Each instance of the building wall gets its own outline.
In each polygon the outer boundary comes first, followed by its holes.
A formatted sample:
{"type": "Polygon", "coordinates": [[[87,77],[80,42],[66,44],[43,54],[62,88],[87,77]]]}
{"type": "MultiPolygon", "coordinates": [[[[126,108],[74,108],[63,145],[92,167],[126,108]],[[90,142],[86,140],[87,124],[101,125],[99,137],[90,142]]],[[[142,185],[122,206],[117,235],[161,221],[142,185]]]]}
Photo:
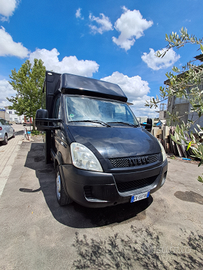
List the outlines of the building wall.
{"type": "Polygon", "coordinates": [[[9,121],[9,115],[6,111],[5,109],[0,109],[0,118],[2,118],[8,121],[9,121]]]}
{"type": "Polygon", "coordinates": [[[10,109],[6,108],[6,112],[8,116],[8,119],[7,120],[11,122],[19,123],[23,123],[24,121],[24,115],[18,116],[15,111],[10,109]]]}
{"type": "Polygon", "coordinates": [[[166,113],[168,112],[164,111],[159,111],[159,119],[161,120],[165,120],[166,118],[166,113]]]}
{"type": "MultiPolygon", "coordinates": [[[[203,126],[203,116],[199,118],[198,114],[193,112],[191,112],[191,105],[189,102],[189,101],[182,97],[183,98],[178,98],[174,96],[168,99],[167,110],[171,113],[176,113],[176,111],[179,115],[180,116],[184,116],[180,119],[182,120],[186,123],[189,120],[195,121],[195,124],[199,124],[202,128],[203,126]]],[[[201,80],[199,84],[197,86],[201,92],[203,89],[203,80],[201,80]]],[[[203,62],[203,54],[201,54],[195,57],[195,58],[203,62]]],[[[190,91],[194,86],[189,86],[188,84],[187,90],[186,88],[188,94],[190,91]]],[[[170,84],[170,80],[168,80],[164,82],[165,85],[169,85],[170,84]]],[[[194,124],[193,128],[193,130],[195,126],[194,124]]],[[[203,65],[200,66],[203,67],[203,65]]],[[[182,75],[184,74],[183,72],[182,75]]]]}
{"type": "Polygon", "coordinates": [[[198,114],[195,112],[191,112],[191,105],[186,99],[182,98],[180,98],[172,97],[168,102],[168,111],[175,114],[178,113],[178,116],[181,116],[179,122],[172,123],[172,125],[181,124],[183,120],[186,124],[188,120],[195,121],[195,123],[192,127],[191,130],[193,130],[197,127],[196,124],[201,125],[199,126],[203,127],[203,116],[202,116],[199,118],[198,114]]]}
{"type": "Polygon", "coordinates": [[[183,120],[184,123],[187,123],[188,119],[189,105],[189,103],[183,103],[181,104],[176,104],[174,107],[173,111],[174,113],[178,113],[179,120],[178,123],[181,124],[183,120]]]}
{"type": "Polygon", "coordinates": [[[190,106],[190,112],[188,116],[188,120],[194,121],[196,123],[192,126],[192,130],[194,130],[194,128],[198,129],[196,125],[198,124],[199,125],[202,127],[203,127],[203,116],[199,117],[197,113],[195,112],[191,112],[191,104],[190,106]]]}
{"type": "MultiPolygon", "coordinates": [[[[186,99],[182,98],[170,97],[168,101],[168,105],[167,108],[168,112],[173,113],[173,114],[178,116],[179,117],[179,121],[177,121],[170,124],[172,125],[181,124],[183,120],[185,124],[188,120],[188,114],[190,110],[190,104],[186,99]]],[[[167,115],[166,117],[168,118],[167,115]]]]}

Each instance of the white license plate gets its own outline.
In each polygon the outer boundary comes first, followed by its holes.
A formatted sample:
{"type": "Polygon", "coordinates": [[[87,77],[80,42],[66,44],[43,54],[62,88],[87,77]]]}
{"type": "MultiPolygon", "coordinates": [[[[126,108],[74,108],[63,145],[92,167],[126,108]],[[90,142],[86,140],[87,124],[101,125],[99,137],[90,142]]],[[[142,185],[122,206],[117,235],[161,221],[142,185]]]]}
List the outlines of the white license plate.
{"type": "Polygon", "coordinates": [[[131,203],[144,199],[149,197],[150,193],[150,191],[148,192],[143,193],[136,195],[132,196],[130,201],[131,203]]]}

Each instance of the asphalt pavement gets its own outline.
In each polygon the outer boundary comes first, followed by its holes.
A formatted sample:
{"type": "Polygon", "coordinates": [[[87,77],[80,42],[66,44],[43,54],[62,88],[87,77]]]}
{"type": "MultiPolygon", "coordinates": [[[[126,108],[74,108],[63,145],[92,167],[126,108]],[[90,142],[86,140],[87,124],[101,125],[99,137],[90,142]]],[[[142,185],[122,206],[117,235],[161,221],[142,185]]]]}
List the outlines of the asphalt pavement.
{"type": "Polygon", "coordinates": [[[23,140],[23,126],[14,139],[10,139],[7,146],[0,146],[0,182],[3,187],[0,202],[0,269],[26,269],[50,269],[129,269],[203,269],[203,184],[197,181],[197,177],[203,173],[203,167],[198,167],[194,162],[169,159],[169,170],[166,182],[162,188],[145,200],[130,204],[119,205],[102,209],[91,209],[82,207],[75,203],[65,207],[59,207],[55,197],[55,174],[52,164],[45,164],[43,136],[32,137],[33,141],[23,140]]]}

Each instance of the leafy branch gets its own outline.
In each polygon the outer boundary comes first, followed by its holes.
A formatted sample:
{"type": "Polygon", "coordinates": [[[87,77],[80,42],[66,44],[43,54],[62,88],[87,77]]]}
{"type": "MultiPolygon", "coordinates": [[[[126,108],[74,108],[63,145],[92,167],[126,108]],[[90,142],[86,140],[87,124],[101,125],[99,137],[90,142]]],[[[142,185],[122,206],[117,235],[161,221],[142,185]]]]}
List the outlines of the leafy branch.
{"type": "MultiPolygon", "coordinates": [[[[176,133],[179,139],[178,141],[176,137],[172,137],[175,142],[180,144],[180,141],[184,142],[188,149],[191,148],[194,157],[198,158],[200,161],[199,166],[203,164],[203,152],[202,137],[203,129],[196,124],[198,119],[203,116],[203,65],[198,66],[188,62],[181,70],[174,66],[171,72],[166,73],[167,80],[165,82],[165,86],[160,88],[160,97],[152,98],[146,102],[145,106],[147,106],[150,108],[157,108],[160,103],[168,99],[168,103],[174,98],[180,98],[184,99],[188,101],[190,105],[193,119],[189,121],[185,124],[181,124],[181,118],[185,116],[180,114],[180,116],[176,113],[168,112],[169,123],[179,123],[176,127],[176,133]],[[196,132],[196,136],[190,131],[192,130],[196,132]]],[[[199,49],[203,54],[203,38],[197,38],[196,36],[188,34],[187,29],[181,28],[180,33],[173,32],[169,35],[166,34],[165,39],[167,43],[166,49],[161,50],[157,52],[156,56],[163,58],[169,50],[174,48],[179,49],[187,44],[199,45],[199,49]]],[[[186,111],[184,115],[188,114],[186,111]]]]}

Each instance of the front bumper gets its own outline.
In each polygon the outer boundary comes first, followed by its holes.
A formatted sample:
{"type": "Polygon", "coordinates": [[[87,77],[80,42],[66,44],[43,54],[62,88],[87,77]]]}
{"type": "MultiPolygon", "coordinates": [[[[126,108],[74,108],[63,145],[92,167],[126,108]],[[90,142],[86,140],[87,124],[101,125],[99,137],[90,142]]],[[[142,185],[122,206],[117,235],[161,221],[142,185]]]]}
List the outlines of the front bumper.
{"type": "Polygon", "coordinates": [[[75,168],[73,165],[60,165],[60,171],[64,184],[65,190],[74,201],[86,207],[98,208],[103,207],[130,202],[132,196],[148,192],[152,193],[159,189],[165,182],[167,172],[168,164],[166,159],[162,164],[156,167],[147,170],[126,172],[125,171],[112,173],[104,173],[88,171],[75,168]]]}

